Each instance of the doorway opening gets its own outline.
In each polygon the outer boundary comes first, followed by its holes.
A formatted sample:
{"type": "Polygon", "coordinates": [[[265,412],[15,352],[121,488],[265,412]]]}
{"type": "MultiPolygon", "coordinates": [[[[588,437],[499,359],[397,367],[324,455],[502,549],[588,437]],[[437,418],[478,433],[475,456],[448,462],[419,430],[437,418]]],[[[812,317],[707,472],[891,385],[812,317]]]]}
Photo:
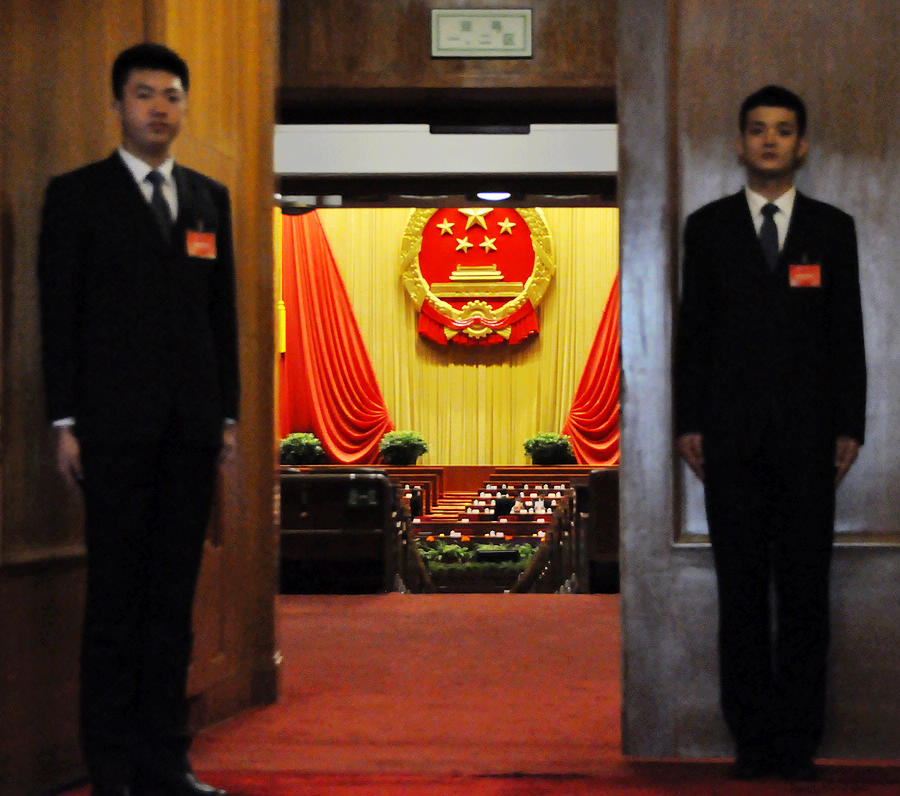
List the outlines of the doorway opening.
{"type": "MultiPolygon", "coordinates": [[[[559,431],[584,372],[598,326],[606,313],[618,272],[618,225],[614,177],[452,176],[409,178],[280,178],[277,216],[315,215],[342,281],[393,427],[422,432],[430,448],[414,470],[391,472],[399,502],[407,504],[409,536],[399,544],[417,541],[432,574],[467,562],[506,557],[508,550],[524,541],[508,520],[491,535],[479,513],[493,511],[495,498],[481,493],[506,485],[519,490],[530,504],[535,489],[552,493],[557,484],[571,491],[571,510],[563,533],[570,546],[552,590],[610,593],[618,590],[618,511],[617,460],[592,467],[589,461],[554,479],[548,472],[538,479],[522,447],[523,440],[539,432],[559,431]],[[540,330],[522,344],[486,346],[441,345],[417,333],[417,310],[401,280],[403,239],[409,218],[417,213],[459,211],[505,221],[536,208],[546,220],[554,248],[555,279],[538,311],[540,330]],[[479,189],[507,190],[510,197],[494,202],[479,197],[479,189]]],[[[293,517],[287,523],[308,525],[290,538],[282,516],[283,590],[306,593],[404,590],[428,590],[407,566],[384,566],[397,552],[377,541],[360,551],[360,539],[340,541],[338,532],[347,524],[348,510],[310,497],[300,511],[282,506],[293,517]],[[315,525],[330,524],[331,535],[314,537],[315,525]]],[[[512,581],[482,579],[477,587],[439,586],[436,591],[514,591],[529,562],[506,562],[512,581]]],[[[332,455],[329,463],[306,471],[337,476],[344,463],[332,455]]],[[[314,430],[281,423],[278,434],[314,430]]],[[[363,462],[367,466],[384,464],[380,458],[363,462]]],[[[535,534],[534,549],[540,552],[541,537],[535,534]]],[[[533,590],[550,590],[546,582],[533,590]]]]}

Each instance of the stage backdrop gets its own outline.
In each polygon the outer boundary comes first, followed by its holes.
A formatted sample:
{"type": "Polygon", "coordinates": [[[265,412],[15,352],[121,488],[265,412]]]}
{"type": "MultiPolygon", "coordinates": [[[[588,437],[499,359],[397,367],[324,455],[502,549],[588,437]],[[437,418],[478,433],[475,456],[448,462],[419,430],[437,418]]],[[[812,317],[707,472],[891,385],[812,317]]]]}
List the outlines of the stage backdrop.
{"type": "MultiPolygon", "coordinates": [[[[609,383],[617,383],[618,255],[618,211],[613,208],[544,208],[552,240],[557,271],[539,308],[540,334],[525,344],[470,348],[437,345],[418,336],[416,312],[400,281],[400,247],[410,210],[393,208],[316,210],[340,273],[390,418],[396,428],[418,430],[429,443],[429,452],[419,461],[424,464],[520,464],[528,461],[523,448],[524,439],[540,431],[561,431],[565,425],[587,364],[598,371],[597,352],[614,359],[616,378],[608,381],[603,400],[609,404],[609,383]],[[598,334],[603,319],[608,330],[601,341],[598,334]],[[615,328],[615,343],[610,346],[609,327],[615,328]]],[[[583,439],[582,450],[606,451],[617,457],[617,433],[614,445],[597,446],[597,440],[583,439]]],[[[583,424],[577,419],[566,428],[576,436],[583,424]]],[[[597,400],[598,395],[586,395],[577,406],[597,400]]]]}

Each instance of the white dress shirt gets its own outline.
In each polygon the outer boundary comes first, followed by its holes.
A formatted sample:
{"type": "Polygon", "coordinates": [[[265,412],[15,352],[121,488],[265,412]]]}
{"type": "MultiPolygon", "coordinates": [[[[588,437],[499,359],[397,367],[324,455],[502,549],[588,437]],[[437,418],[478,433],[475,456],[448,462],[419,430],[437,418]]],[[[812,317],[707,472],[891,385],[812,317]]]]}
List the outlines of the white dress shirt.
{"type": "Polygon", "coordinates": [[[163,176],[162,192],[170,211],[173,221],[178,217],[178,205],[177,188],[173,176],[174,158],[168,158],[159,166],[155,168],[146,163],[120,146],[118,150],[119,155],[133,176],[147,202],[151,201],[153,186],[146,178],[151,171],[156,170],[163,176]]]}
{"type": "Polygon", "coordinates": [[[771,201],[765,197],[753,191],[749,187],[745,187],[745,193],[756,232],[758,237],[763,221],[762,208],[767,204],[772,203],[780,210],[773,215],[778,234],[779,250],[783,248],[791,218],[797,190],[793,186],[775,200],[771,201]]]}

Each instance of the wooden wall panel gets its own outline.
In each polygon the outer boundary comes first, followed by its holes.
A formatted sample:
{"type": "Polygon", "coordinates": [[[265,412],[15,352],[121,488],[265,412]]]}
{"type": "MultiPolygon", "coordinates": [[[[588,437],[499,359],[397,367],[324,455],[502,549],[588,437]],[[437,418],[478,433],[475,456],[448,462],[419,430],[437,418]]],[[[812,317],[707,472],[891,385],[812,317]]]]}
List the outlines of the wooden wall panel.
{"type": "Polygon", "coordinates": [[[431,54],[431,8],[495,9],[524,7],[521,0],[330,0],[283,0],[281,71],[282,87],[305,86],[356,88],[472,87],[501,86],[516,88],[578,86],[582,87],[611,86],[615,78],[615,3],[608,0],[549,0],[525,5],[532,7],[533,57],[528,59],[432,59],[431,54]]]}
{"type": "Polygon", "coordinates": [[[189,62],[191,75],[189,120],[176,146],[178,158],[228,184],[232,197],[237,272],[242,394],[238,460],[225,472],[201,573],[195,617],[196,646],[188,689],[195,699],[194,721],[201,725],[231,714],[238,708],[275,698],[274,627],[275,542],[272,531],[272,503],[275,461],[272,404],[273,400],[274,318],[271,219],[273,189],[272,156],[277,17],[275,0],[247,3],[236,0],[217,0],[203,3],[163,3],[149,22],[150,35],[169,44],[189,62]]]}
{"type": "MultiPolygon", "coordinates": [[[[673,106],[677,112],[679,185],[677,196],[679,219],[714,197],[735,192],[744,182],[735,153],[738,107],[749,92],[768,83],[780,83],[799,93],[807,105],[810,152],[797,180],[799,189],[850,212],[857,221],[869,376],[868,429],[870,439],[838,493],[838,528],[841,533],[900,539],[900,521],[896,512],[900,491],[900,405],[894,399],[900,374],[890,307],[900,301],[900,285],[893,267],[900,244],[895,198],[900,190],[900,55],[900,16],[896,2],[877,0],[818,3],[811,0],[776,7],[766,2],[749,12],[739,4],[701,0],[679,2],[673,106]],[[734,42],[755,55],[752,59],[735,58],[734,42]]],[[[705,530],[700,490],[696,479],[688,479],[687,530],[705,530]]]]}
{"type": "Polygon", "coordinates": [[[4,76],[0,122],[0,240],[0,357],[0,491],[3,500],[0,515],[0,744],[0,794],[34,793],[79,774],[81,764],[77,735],[77,679],[84,569],[80,501],[67,494],[54,470],[52,436],[46,425],[41,387],[36,272],[37,237],[43,190],[50,176],[109,153],[117,140],[117,126],[110,108],[109,63],[118,50],[142,35],[142,10],[125,0],[55,3],[5,0],[0,18],[0,71],[4,76]]]}
{"type": "Polygon", "coordinates": [[[177,158],[222,180],[231,188],[235,217],[243,388],[239,459],[224,476],[204,562],[195,626],[198,641],[191,681],[197,723],[202,723],[275,698],[273,603],[275,587],[275,541],[272,529],[274,451],[272,371],[273,346],[271,242],[272,142],[277,20],[276,0],[241,2],[86,0],[49,3],[38,0],[4,0],[0,23],[0,65],[5,81],[0,103],[0,460],[0,717],[0,794],[40,793],[81,773],[76,720],[77,668],[84,571],[80,500],[64,491],[54,469],[52,441],[43,413],[35,266],[42,194],[49,177],[108,154],[118,142],[118,124],[110,109],[109,67],[118,50],[146,37],[162,41],[184,54],[192,69],[190,118],[176,151],[177,158]]]}
{"type": "Polygon", "coordinates": [[[121,45],[140,36],[142,20],[123,0],[104,0],[100,12],[85,20],[87,2],[52,4],[13,0],[3,6],[4,44],[2,52],[6,108],[2,144],[4,162],[2,198],[7,239],[4,244],[2,268],[5,345],[3,351],[3,527],[0,556],[6,562],[77,552],[80,538],[77,503],[71,500],[53,473],[53,458],[48,453],[52,440],[44,419],[44,407],[41,393],[36,269],[37,239],[42,193],[49,177],[109,153],[117,142],[117,126],[110,108],[109,63],[121,45]],[[114,36],[107,19],[116,19],[114,36]]]}
{"type": "Polygon", "coordinates": [[[620,160],[622,309],[623,417],[621,503],[624,682],[622,731],[625,753],[642,757],[719,757],[734,752],[719,709],[716,640],[716,585],[709,546],[671,543],[681,528],[680,473],[672,451],[671,372],[672,313],[678,278],[679,239],[685,215],[707,201],[740,188],[743,178],[734,155],[739,103],[748,93],[770,81],[798,90],[810,107],[811,154],[798,179],[798,188],[850,211],[857,219],[870,386],[867,441],[859,460],[838,491],[838,539],[832,570],[830,680],[823,757],[892,759],[900,755],[900,690],[883,686],[900,678],[900,610],[895,592],[900,573],[896,507],[900,498],[900,417],[895,396],[900,373],[893,319],[900,294],[900,273],[895,265],[899,239],[895,198],[900,187],[899,20],[894,0],[835,0],[827,4],[806,0],[786,4],[780,0],[620,0],[620,160]]]}
{"type": "Polygon", "coordinates": [[[434,116],[450,101],[457,113],[456,122],[463,122],[476,104],[482,113],[515,105],[528,106],[535,115],[543,105],[568,114],[593,105],[594,111],[611,113],[614,96],[616,51],[615,34],[616,0],[548,0],[523,5],[532,8],[533,57],[528,59],[432,59],[431,54],[431,8],[522,8],[519,0],[319,0],[282,0],[281,65],[281,108],[283,115],[302,105],[313,106],[308,115],[337,104],[399,107],[412,104],[422,106],[434,116]]]}

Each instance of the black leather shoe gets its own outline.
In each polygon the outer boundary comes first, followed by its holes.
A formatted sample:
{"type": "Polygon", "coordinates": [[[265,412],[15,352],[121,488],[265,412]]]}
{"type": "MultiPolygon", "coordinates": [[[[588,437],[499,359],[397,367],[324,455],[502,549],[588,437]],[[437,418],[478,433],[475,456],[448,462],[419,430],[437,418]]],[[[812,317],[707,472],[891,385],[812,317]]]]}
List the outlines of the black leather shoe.
{"type": "Polygon", "coordinates": [[[197,779],[193,773],[185,772],[159,779],[142,782],[134,788],[134,796],[227,796],[225,791],[204,783],[197,779]]]}

